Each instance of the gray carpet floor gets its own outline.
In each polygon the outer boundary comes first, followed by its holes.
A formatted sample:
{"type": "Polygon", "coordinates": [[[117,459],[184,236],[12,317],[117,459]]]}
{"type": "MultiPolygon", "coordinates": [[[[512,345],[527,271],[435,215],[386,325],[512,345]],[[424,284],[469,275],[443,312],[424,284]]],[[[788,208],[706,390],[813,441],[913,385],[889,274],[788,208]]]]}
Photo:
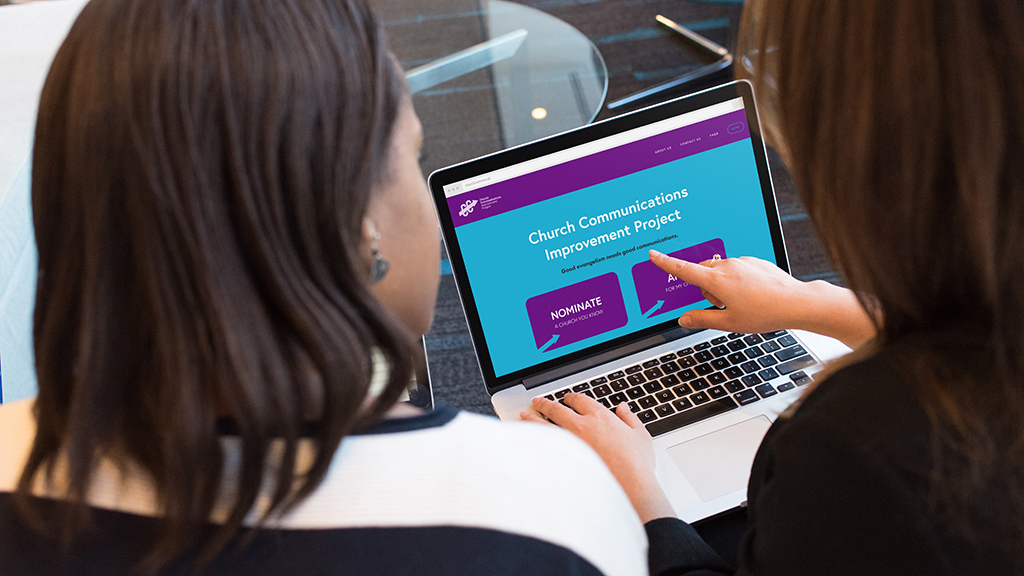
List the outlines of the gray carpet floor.
{"type": "MultiPolygon", "coordinates": [[[[681,0],[525,0],[520,2],[558,17],[580,30],[598,47],[608,67],[608,102],[660,83],[706,63],[700,55],[659,27],[654,16],[660,13],[693,28],[722,45],[735,46],[741,6],[730,2],[697,2],[681,0]]],[[[491,116],[469,110],[486,110],[492,101],[488,75],[483,70],[445,84],[454,88],[415,96],[414,103],[424,125],[426,140],[422,165],[425,174],[441,167],[473,158],[502,148],[491,116]]],[[[392,49],[406,70],[480,41],[480,0],[375,0],[375,7],[385,20],[392,49]]],[[[440,288],[433,328],[426,338],[436,402],[483,414],[493,414],[480,374],[449,265],[443,260],[440,288]]],[[[799,278],[841,282],[827,260],[800,203],[788,170],[773,152],[769,157],[793,274],[799,278]]],[[[729,74],[714,77],[690,90],[729,81],[729,74]]],[[[613,116],[605,107],[597,119],[613,116]]],[[[683,95],[669,92],[664,99],[683,95]]]]}

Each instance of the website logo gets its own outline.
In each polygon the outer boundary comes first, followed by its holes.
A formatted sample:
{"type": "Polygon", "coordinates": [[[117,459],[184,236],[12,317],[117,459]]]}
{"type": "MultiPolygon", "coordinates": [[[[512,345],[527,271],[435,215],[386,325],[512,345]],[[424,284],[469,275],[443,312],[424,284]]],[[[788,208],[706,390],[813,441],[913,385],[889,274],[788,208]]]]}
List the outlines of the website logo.
{"type": "Polygon", "coordinates": [[[469,200],[462,204],[459,213],[460,217],[466,218],[474,209],[478,201],[474,199],[475,200],[469,200]]]}

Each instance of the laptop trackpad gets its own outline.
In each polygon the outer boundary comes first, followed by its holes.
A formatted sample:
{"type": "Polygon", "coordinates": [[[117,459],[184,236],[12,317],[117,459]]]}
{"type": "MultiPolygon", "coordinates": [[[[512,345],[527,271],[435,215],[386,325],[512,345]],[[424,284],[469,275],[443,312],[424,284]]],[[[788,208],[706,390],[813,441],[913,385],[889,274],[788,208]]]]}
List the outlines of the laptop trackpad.
{"type": "Polygon", "coordinates": [[[693,488],[702,502],[707,502],[730,493],[746,488],[753,460],[761,441],[772,423],[766,416],[759,416],[668,448],[667,452],[693,488]]]}

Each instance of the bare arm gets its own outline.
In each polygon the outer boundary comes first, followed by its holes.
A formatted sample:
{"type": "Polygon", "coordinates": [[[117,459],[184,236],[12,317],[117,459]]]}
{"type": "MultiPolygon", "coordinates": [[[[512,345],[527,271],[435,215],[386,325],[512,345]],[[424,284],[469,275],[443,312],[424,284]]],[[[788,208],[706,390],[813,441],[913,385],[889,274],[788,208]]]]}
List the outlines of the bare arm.
{"type": "Polygon", "coordinates": [[[684,281],[700,287],[710,302],[721,309],[715,310],[696,310],[685,313],[679,320],[681,326],[692,328],[709,328],[746,333],[788,329],[801,329],[833,337],[855,349],[874,336],[875,330],[870,318],[852,291],[821,281],[805,282],[799,281],[767,261],[746,257],[696,264],[676,259],[652,250],[649,254],[653,263],[684,281]]]}

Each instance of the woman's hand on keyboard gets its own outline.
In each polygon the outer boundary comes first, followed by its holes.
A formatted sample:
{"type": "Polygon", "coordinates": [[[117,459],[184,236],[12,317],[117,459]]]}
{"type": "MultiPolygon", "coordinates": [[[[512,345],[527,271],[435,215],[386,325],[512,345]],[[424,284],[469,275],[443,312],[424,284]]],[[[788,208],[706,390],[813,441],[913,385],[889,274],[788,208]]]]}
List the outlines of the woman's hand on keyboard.
{"type": "Polygon", "coordinates": [[[823,281],[803,282],[794,278],[770,262],[756,258],[744,257],[713,261],[709,260],[696,264],[673,258],[653,250],[649,254],[653,263],[683,281],[701,288],[702,293],[718,310],[692,310],[680,316],[679,325],[688,328],[711,328],[730,332],[753,333],[796,328],[815,332],[836,338],[855,348],[875,335],[874,325],[852,291],[823,281]]]}
{"type": "MultiPolygon", "coordinates": [[[[654,475],[655,455],[652,440],[646,428],[624,403],[619,405],[614,412],[609,410],[590,397],[576,393],[568,393],[563,398],[567,406],[541,397],[533,398],[533,408],[559,426],[578,436],[593,448],[604,461],[625,491],[641,519],[644,523],[658,518],[675,516],[674,511],[654,475]]],[[[547,422],[530,412],[525,411],[520,414],[522,420],[547,424],[547,422]]]]}

